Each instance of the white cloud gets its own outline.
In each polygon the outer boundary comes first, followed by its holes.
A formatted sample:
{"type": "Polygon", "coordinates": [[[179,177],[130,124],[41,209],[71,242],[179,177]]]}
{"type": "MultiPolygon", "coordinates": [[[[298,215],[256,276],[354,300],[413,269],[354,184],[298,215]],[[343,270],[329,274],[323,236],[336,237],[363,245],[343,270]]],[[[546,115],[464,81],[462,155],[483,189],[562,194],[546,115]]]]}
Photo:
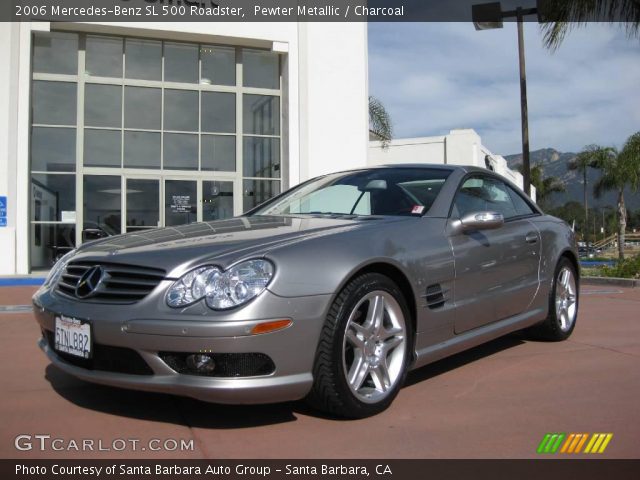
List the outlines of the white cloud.
{"type": "MultiPolygon", "coordinates": [[[[369,25],[369,69],[370,93],[381,100],[392,116],[396,137],[405,137],[443,134],[454,128],[475,128],[481,135],[486,146],[497,153],[518,153],[521,149],[520,126],[520,99],[516,31],[515,23],[506,23],[504,29],[476,32],[471,23],[378,23],[369,25]]],[[[525,30],[530,139],[532,149],[552,147],[565,151],[576,151],[591,143],[620,146],[629,135],[640,129],[640,42],[626,38],[622,30],[611,25],[593,25],[571,31],[558,51],[552,53],[542,47],[542,36],[536,23],[526,23],[525,30]]]]}

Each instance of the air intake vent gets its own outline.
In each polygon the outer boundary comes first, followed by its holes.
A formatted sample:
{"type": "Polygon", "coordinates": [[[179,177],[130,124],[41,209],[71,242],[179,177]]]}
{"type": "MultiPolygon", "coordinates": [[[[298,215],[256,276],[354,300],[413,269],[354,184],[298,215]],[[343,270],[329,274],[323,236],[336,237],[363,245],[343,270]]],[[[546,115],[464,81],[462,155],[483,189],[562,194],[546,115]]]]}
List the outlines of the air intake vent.
{"type": "Polygon", "coordinates": [[[426,302],[426,306],[430,309],[435,309],[439,308],[443,306],[446,300],[444,296],[445,290],[444,292],[440,284],[434,284],[427,287],[426,292],[425,298],[426,302]]]}
{"type": "Polygon", "coordinates": [[[111,263],[103,263],[87,261],[77,261],[71,263],[67,266],[56,287],[56,291],[62,295],[83,301],[100,303],[130,304],[141,300],[153,290],[163,279],[166,273],[164,270],[145,267],[111,263]],[[87,281],[80,285],[83,276],[87,281]]]}

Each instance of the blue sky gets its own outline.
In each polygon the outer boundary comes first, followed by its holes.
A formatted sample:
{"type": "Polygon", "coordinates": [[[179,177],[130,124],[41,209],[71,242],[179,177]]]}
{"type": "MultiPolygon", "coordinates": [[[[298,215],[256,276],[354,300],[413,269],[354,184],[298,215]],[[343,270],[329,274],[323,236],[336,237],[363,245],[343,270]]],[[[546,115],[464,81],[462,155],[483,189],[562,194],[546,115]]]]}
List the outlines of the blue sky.
{"type": "MultiPolygon", "coordinates": [[[[382,101],[392,117],[395,138],[446,134],[451,128],[474,128],[481,135],[484,145],[495,153],[504,155],[521,152],[518,58],[516,24],[508,23],[500,30],[476,31],[471,23],[369,23],[369,91],[382,101]]],[[[595,143],[620,147],[628,136],[640,129],[640,41],[627,38],[623,30],[610,25],[593,24],[570,32],[558,51],[551,53],[543,47],[539,26],[533,22],[525,24],[525,35],[530,138],[531,149],[551,147],[563,151],[578,151],[587,144],[595,143]]]]}

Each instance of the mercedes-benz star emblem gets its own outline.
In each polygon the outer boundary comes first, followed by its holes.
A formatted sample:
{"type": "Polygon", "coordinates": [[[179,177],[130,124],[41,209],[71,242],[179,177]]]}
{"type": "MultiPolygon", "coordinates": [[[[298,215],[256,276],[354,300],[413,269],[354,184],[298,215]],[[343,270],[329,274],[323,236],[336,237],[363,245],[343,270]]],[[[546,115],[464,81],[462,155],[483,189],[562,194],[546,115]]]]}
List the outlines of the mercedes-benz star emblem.
{"type": "Polygon", "coordinates": [[[96,293],[104,278],[106,273],[101,266],[93,266],[82,275],[76,287],[75,292],[77,298],[84,299],[90,297],[96,293]]]}

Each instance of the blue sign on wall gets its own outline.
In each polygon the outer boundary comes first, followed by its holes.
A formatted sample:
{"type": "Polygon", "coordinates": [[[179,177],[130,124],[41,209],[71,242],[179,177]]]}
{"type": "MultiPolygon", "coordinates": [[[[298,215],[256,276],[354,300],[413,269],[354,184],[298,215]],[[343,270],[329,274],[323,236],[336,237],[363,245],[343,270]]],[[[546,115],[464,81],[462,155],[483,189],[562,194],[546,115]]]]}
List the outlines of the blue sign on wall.
{"type": "Polygon", "coordinates": [[[0,196],[0,227],[6,227],[7,225],[7,197],[5,196],[0,196]]]}

